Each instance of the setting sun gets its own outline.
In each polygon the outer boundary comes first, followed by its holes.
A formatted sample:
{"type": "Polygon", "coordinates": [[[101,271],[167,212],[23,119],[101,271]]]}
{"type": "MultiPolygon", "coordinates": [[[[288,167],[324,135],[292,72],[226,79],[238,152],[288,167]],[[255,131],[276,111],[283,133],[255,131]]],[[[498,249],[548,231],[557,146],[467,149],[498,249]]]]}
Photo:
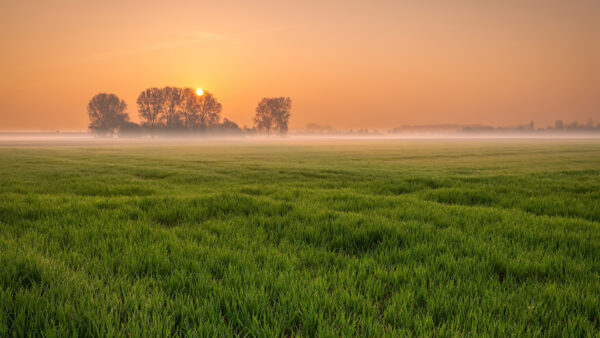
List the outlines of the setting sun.
{"type": "Polygon", "coordinates": [[[203,89],[199,88],[196,90],[196,94],[199,96],[202,96],[203,94],[203,89]]]}

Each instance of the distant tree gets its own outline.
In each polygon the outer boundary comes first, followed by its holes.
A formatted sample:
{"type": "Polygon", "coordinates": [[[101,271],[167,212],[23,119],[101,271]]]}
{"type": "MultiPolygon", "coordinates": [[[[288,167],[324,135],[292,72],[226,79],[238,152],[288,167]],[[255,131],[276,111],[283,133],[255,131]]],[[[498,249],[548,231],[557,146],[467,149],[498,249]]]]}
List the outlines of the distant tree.
{"type": "Polygon", "coordinates": [[[205,90],[203,95],[197,95],[195,90],[191,88],[163,87],[165,88],[151,88],[146,90],[140,94],[137,101],[140,118],[143,126],[151,128],[161,127],[166,130],[173,130],[183,128],[190,130],[197,129],[208,129],[219,125],[222,107],[213,94],[205,90]]]}
{"type": "Polygon", "coordinates": [[[308,123],[305,128],[306,132],[311,133],[330,133],[334,132],[334,129],[329,125],[321,125],[314,123],[308,123]]]}
{"type": "Polygon", "coordinates": [[[557,120],[555,123],[555,127],[553,127],[557,130],[563,130],[564,128],[564,124],[562,120],[557,120]]]}
{"type": "Polygon", "coordinates": [[[273,131],[282,134],[286,133],[288,129],[288,121],[290,116],[291,104],[291,99],[287,97],[280,97],[276,98],[263,98],[259,103],[256,109],[256,114],[254,119],[256,130],[266,132],[268,136],[273,131]]]}
{"type": "Polygon", "coordinates": [[[211,128],[212,127],[217,126],[220,120],[220,115],[222,111],[222,106],[213,94],[205,90],[202,96],[198,96],[198,126],[203,129],[211,128]]]}
{"type": "Polygon", "coordinates": [[[129,118],[126,112],[127,106],[124,100],[120,99],[117,95],[113,94],[101,93],[94,96],[89,102],[87,107],[88,115],[90,120],[89,129],[96,134],[105,135],[113,135],[115,131],[128,121],[129,118]]]}
{"type": "Polygon", "coordinates": [[[143,136],[144,134],[144,128],[138,124],[136,123],[127,121],[119,127],[118,134],[119,137],[136,137],[143,136]]]}
{"type": "Polygon", "coordinates": [[[189,129],[206,129],[219,126],[220,116],[222,110],[222,106],[217,100],[213,94],[205,90],[202,95],[197,95],[195,90],[191,88],[185,88],[180,90],[180,98],[179,105],[180,117],[182,120],[184,126],[189,129]]]}
{"type": "Polygon", "coordinates": [[[172,87],[166,87],[162,89],[162,93],[164,100],[163,107],[161,115],[162,120],[166,128],[173,129],[180,127],[183,123],[182,122],[181,110],[180,105],[182,101],[182,91],[180,88],[172,87]]]}
{"type": "Polygon", "coordinates": [[[594,123],[592,119],[588,119],[585,125],[588,129],[593,129],[594,127],[594,123]]]}
{"type": "Polygon", "coordinates": [[[161,122],[161,114],[163,109],[165,98],[161,89],[157,88],[149,88],[144,91],[138,96],[137,101],[138,110],[141,123],[145,127],[154,129],[160,126],[161,122]]]}
{"type": "Polygon", "coordinates": [[[184,127],[189,129],[196,128],[198,124],[200,113],[200,101],[199,97],[196,93],[196,91],[191,88],[185,88],[181,90],[181,95],[180,106],[181,116],[183,120],[184,127]]]}
{"type": "Polygon", "coordinates": [[[256,127],[253,127],[251,128],[246,125],[245,124],[242,128],[242,131],[246,134],[256,134],[256,127]]]}
{"type": "Polygon", "coordinates": [[[226,118],[225,117],[223,121],[219,126],[219,130],[224,133],[231,134],[239,134],[243,133],[242,129],[240,128],[238,124],[226,118]]]}

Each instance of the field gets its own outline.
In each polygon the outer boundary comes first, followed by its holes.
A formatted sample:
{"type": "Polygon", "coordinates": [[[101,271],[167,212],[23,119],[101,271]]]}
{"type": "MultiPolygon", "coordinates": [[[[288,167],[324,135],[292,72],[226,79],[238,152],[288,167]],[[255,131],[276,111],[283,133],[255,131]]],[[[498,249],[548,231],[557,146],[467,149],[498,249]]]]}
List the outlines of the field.
{"type": "Polygon", "coordinates": [[[324,336],[449,335],[551,335],[596,336],[600,334],[600,140],[395,140],[295,141],[281,142],[208,142],[204,144],[174,144],[0,145],[0,336],[151,336],[174,335],[324,336]]]}

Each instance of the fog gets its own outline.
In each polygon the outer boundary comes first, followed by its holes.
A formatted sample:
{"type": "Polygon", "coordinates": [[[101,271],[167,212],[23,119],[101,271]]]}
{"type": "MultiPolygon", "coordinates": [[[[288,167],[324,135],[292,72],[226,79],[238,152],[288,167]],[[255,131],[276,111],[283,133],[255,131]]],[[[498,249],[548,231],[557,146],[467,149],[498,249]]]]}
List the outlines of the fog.
{"type": "Polygon", "coordinates": [[[596,140],[600,139],[600,133],[541,133],[537,132],[523,133],[508,133],[504,134],[492,133],[478,133],[474,134],[456,133],[415,133],[359,135],[343,134],[317,134],[291,133],[285,136],[243,135],[237,136],[213,134],[209,136],[193,137],[181,135],[172,135],[168,137],[155,137],[145,136],[132,138],[116,137],[97,137],[91,134],[83,132],[61,133],[12,132],[8,133],[0,133],[0,146],[4,147],[23,146],[28,147],[51,146],[107,146],[130,145],[224,145],[228,144],[237,145],[260,144],[264,145],[273,144],[297,144],[327,141],[336,143],[361,141],[370,142],[400,140],[481,140],[554,140],[587,139],[596,140]]]}

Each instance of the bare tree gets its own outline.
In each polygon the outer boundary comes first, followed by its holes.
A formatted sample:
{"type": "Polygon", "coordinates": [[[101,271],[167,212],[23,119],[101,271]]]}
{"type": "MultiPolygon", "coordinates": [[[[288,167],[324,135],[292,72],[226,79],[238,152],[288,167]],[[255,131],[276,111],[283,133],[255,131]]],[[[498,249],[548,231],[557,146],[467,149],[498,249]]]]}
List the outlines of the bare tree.
{"type": "Polygon", "coordinates": [[[269,136],[272,131],[282,134],[286,133],[288,129],[288,121],[290,116],[291,104],[291,99],[288,97],[280,97],[276,98],[263,98],[259,103],[256,109],[256,114],[254,120],[257,131],[265,131],[269,136]]]}
{"type": "Polygon", "coordinates": [[[126,112],[127,104],[115,94],[100,93],[94,96],[89,102],[87,107],[88,115],[90,119],[89,129],[98,134],[105,135],[112,135],[119,128],[128,121],[129,118],[126,112]]]}
{"type": "Polygon", "coordinates": [[[140,120],[143,126],[150,128],[156,128],[160,125],[161,119],[161,115],[164,104],[164,97],[161,89],[157,88],[149,88],[144,91],[138,96],[137,103],[140,120]]]}

